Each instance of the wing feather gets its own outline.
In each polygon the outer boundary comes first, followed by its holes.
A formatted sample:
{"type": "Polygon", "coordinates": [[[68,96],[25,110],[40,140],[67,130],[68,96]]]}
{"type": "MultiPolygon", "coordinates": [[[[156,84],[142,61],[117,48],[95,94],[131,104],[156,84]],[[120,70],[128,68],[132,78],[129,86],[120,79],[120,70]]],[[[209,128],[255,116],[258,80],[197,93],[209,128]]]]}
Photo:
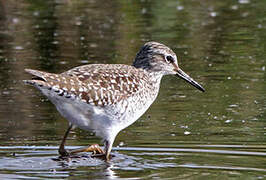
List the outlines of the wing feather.
{"type": "Polygon", "coordinates": [[[38,86],[38,88],[47,88],[56,91],[60,96],[64,96],[69,97],[74,96],[87,103],[93,105],[100,106],[104,106],[108,105],[115,104],[120,100],[132,96],[137,93],[143,89],[143,84],[139,81],[142,81],[144,77],[139,76],[138,71],[134,67],[125,65],[114,65],[94,64],[92,65],[87,65],[74,68],[68,71],[64,72],[60,74],[56,74],[48,73],[36,70],[26,69],[26,73],[27,72],[42,79],[26,80],[26,83],[38,86]]]}

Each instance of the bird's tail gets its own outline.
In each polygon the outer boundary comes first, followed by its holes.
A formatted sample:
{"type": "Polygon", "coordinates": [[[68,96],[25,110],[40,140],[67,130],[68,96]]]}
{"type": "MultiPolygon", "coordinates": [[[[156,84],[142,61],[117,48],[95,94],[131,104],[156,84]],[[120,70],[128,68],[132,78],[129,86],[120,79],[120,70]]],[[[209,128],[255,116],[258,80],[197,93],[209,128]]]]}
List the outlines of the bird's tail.
{"type": "Polygon", "coordinates": [[[47,86],[47,81],[53,79],[53,78],[55,75],[55,74],[44,72],[36,70],[30,69],[25,69],[26,72],[35,76],[30,80],[23,80],[24,83],[32,85],[45,86],[47,86]]]}

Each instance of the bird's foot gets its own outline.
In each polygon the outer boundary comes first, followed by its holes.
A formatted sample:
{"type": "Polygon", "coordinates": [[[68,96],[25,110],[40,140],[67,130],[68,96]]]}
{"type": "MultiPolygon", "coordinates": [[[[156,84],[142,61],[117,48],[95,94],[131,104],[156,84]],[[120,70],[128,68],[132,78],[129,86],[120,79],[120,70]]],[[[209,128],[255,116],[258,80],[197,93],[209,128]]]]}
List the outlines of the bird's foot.
{"type": "Polygon", "coordinates": [[[105,151],[101,149],[99,145],[98,144],[94,144],[84,148],[80,148],[72,150],[67,151],[65,148],[59,148],[58,153],[59,151],[59,155],[60,153],[59,159],[63,160],[71,158],[79,158],[85,156],[83,155],[77,155],[78,153],[85,152],[92,152],[92,155],[89,156],[95,158],[105,159],[105,151]]]}
{"type": "Polygon", "coordinates": [[[70,155],[70,153],[66,150],[64,149],[66,148],[59,148],[58,153],[59,151],[60,157],[69,157],[70,155]]]}
{"type": "Polygon", "coordinates": [[[99,145],[98,144],[94,144],[92,145],[88,146],[90,147],[81,148],[70,151],[69,150],[69,154],[72,154],[70,155],[82,152],[92,152],[93,155],[100,154],[105,154],[105,151],[101,149],[99,145]]]}
{"type": "Polygon", "coordinates": [[[98,144],[94,144],[90,146],[86,149],[86,152],[91,152],[94,154],[92,155],[101,154],[105,154],[105,151],[101,149],[99,145],[98,144]]]}

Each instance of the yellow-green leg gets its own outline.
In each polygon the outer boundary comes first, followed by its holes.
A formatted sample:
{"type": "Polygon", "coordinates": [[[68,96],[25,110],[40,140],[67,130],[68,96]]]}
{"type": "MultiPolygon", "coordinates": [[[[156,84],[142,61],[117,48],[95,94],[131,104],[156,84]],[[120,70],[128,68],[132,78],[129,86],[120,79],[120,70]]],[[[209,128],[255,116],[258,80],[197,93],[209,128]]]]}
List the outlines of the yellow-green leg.
{"type": "Polygon", "coordinates": [[[61,156],[64,157],[72,155],[77,153],[84,152],[91,152],[95,155],[104,155],[105,153],[106,152],[102,150],[98,144],[94,144],[88,147],[75,149],[73,150],[67,151],[65,148],[65,144],[67,137],[73,126],[71,123],[70,125],[65,133],[61,143],[58,151],[61,156]]]}
{"type": "Polygon", "coordinates": [[[95,155],[96,154],[105,154],[105,153],[100,147],[98,144],[95,144],[91,145],[87,147],[83,148],[80,148],[69,151],[70,154],[74,154],[82,152],[91,152],[95,155]]]}
{"type": "Polygon", "coordinates": [[[65,149],[65,143],[68,135],[73,126],[71,123],[70,125],[65,133],[61,143],[58,151],[61,156],[69,156],[69,154],[65,149]]]}

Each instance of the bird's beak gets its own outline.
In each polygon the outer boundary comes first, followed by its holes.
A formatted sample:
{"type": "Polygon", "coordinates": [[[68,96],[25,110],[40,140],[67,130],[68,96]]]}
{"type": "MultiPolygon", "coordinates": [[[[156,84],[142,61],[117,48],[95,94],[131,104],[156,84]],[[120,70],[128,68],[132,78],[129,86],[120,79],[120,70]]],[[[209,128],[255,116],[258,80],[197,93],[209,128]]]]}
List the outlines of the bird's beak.
{"type": "Polygon", "coordinates": [[[205,92],[205,89],[198,83],[194,80],[188,75],[178,67],[176,67],[175,72],[176,70],[176,75],[182,79],[186,81],[192,85],[193,86],[200,90],[200,91],[205,92]]]}

